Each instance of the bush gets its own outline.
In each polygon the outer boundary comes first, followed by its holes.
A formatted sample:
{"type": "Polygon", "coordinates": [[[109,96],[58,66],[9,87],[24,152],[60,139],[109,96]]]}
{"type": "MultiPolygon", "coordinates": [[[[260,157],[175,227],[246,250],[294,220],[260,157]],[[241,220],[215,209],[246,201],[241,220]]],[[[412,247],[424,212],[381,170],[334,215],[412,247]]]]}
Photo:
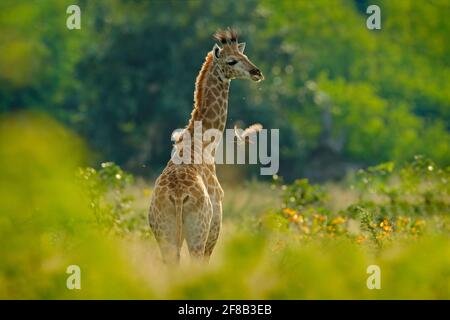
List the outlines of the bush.
{"type": "Polygon", "coordinates": [[[117,165],[111,162],[106,162],[101,164],[101,168],[97,170],[91,167],[80,168],[78,174],[79,179],[88,198],[92,212],[96,219],[97,224],[102,230],[116,234],[121,236],[132,233],[144,237],[148,236],[149,232],[146,220],[146,216],[135,210],[132,205],[135,198],[131,195],[127,193],[127,189],[133,182],[133,176],[123,170],[117,165]]]}
{"type": "Polygon", "coordinates": [[[287,220],[289,227],[296,232],[304,239],[344,236],[354,239],[358,244],[368,240],[380,247],[387,242],[399,237],[410,237],[415,238],[423,233],[428,225],[438,231],[446,231],[446,217],[450,212],[450,191],[448,182],[450,178],[450,168],[440,168],[430,159],[420,156],[416,156],[413,161],[397,169],[393,162],[389,162],[358,171],[355,177],[351,178],[351,187],[358,195],[357,200],[345,209],[335,212],[327,209],[327,195],[323,187],[309,184],[307,179],[296,180],[290,185],[283,184],[282,180],[279,176],[274,176],[274,186],[282,191],[281,207],[277,213],[287,220]]]}

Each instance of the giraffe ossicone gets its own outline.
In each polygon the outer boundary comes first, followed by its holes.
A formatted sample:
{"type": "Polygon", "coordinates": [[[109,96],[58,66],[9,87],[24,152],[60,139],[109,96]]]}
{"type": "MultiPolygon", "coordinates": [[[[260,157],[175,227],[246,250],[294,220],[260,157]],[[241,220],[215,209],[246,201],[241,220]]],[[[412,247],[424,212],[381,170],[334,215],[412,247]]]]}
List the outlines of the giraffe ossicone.
{"type": "MultiPolygon", "coordinates": [[[[213,140],[198,141],[194,138],[189,143],[191,152],[179,156],[190,158],[191,162],[175,164],[172,158],[156,181],[152,195],[148,217],[149,224],[159,245],[163,260],[167,263],[179,263],[181,246],[185,240],[191,257],[200,259],[209,260],[218,239],[222,221],[222,203],[224,192],[217,178],[215,165],[214,161],[207,163],[197,158],[206,148],[210,148],[212,157],[215,156],[215,144],[221,142],[213,140]]],[[[227,118],[229,86],[232,79],[246,79],[258,82],[264,79],[262,73],[248,58],[244,53],[245,44],[238,42],[237,32],[229,28],[215,33],[214,37],[220,44],[215,44],[210,52],[206,56],[205,60],[196,80],[194,96],[194,106],[188,125],[176,138],[175,144],[180,143],[189,136],[195,138],[195,122],[201,121],[202,136],[208,129],[214,129],[223,134],[227,118]]]]}

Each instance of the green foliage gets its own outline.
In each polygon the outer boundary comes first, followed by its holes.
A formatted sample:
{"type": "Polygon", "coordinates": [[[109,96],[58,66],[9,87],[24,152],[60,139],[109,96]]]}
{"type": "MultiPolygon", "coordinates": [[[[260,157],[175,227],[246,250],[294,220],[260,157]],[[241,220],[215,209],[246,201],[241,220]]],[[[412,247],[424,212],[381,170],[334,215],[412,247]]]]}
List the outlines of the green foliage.
{"type": "MultiPolygon", "coordinates": [[[[325,174],[334,170],[340,170],[339,161],[370,165],[389,160],[404,162],[416,154],[424,154],[432,158],[441,165],[448,165],[450,138],[448,131],[449,89],[447,55],[437,56],[448,49],[443,39],[449,34],[449,26],[442,14],[442,8],[446,7],[445,1],[422,3],[415,1],[402,1],[399,5],[386,0],[380,4],[382,12],[382,31],[370,31],[365,28],[365,10],[357,11],[352,1],[322,1],[311,3],[301,1],[277,3],[268,1],[262,5],[269,17],[264,38],[268,43],[263,50],[272,51],[265,91],[269,91],[269,98],[265,99],[290,128],[280,125],[286,136],[293,135],[298,143],[286,138],[289,146],[282,154],[283,160],[297,158],[296,166],[305,168],[301,175],[312,175],[309,168],[300,164],[319,160],[313,156],[325,146],[337,153],[329,163],[330,171],[322,165],[319,169],[325,174]],[[411,36],[417,32],[427,37],[427,46],[434,46],[427,54],[421,41],[411,36]],[[424,16],[428,16],[426,23],[413,22],[424,16]]],[[[292,178],[292,168],[287,172],[280,173],[292,178]]]]}
{"type": "MultiPolygon", "coordinates": [[[[128,197],[129,188],[140,188],[129,175],[114,163],[105,163],[98,169],[89,168],[79,169],[82,162],[83,146],[75,136],[48,118],[30,114],[21,114],[0,120],[0,245],[2,249],[0,264],[0,298],[60,299],[173,298],[198,299],[335,299],[448,299],[450,295],[447,278],[450,266],[448,214],[418,217],[414,214],[382,219],[373,208],[362,206],[362,198],[356,197],[358,205],[337,213],[329,209],[327,215],[317,213],[321,206],[327,207],[332,199],[325,186],[312,186],[305,180],[298,180],[291,186],[280,183],[282,204],[287,199],[286,206],[280,210],[252,206],[234,208],[240,210],[232,220],[226,216],[231,203],[225,202],[224,230],[209,265],[198,265],[187,262],[186,250],[182,252],[182,265],[175,270],[162,264],[155,241],[141,237],[141,230],[149,230],[144,219],[133,220],[130,215],[148,208],[148,199],[133,199],[128,197]],[[382,270],[382,290],[367,290],[367,265],[378,264],[382,270]],[[81,290],[67,290],[67,267],[73,264],[81,267],[81,290]],[[361,231],[354,230],[356,219],[361,219],[361,231]],[[245,216],[260,217],[260,225],[245,216]],[[299,197],[295,202],[290,201],[290,197],[299,197]]],[[[419,157],[402,169],[412,181],[419,180],[428,184],[438,183],[436,179],[448,179],[448,171],[440,169],[428,159],[419,157]]],[[[377,188],[399,172],[391,162],[368,169],[366,173],[358,175],[356,179],[366,179],[377,188]]],[[[246,199],[249,194],[267,198],[279,194],[265,185],[252,184],[243,189],[226,188],[227,197],[246,199]],[[269,190],[265,193],[259,190],[262,186],[269,190]]]]}
{"type": "Polygon", "coordinates": [[[450,176],[449,168],[441,168],[430,159],[422,156],[415,156],[413,161],[394,171],[394,163],[391,162],[368,168],[367,170],[359,170],[357,174],[358,178],[356,182],[360,200],[365,206],[387,216],[400,215],[414,215],[423,216],[436,214],[441,215],[450,214],[449,210],[450,206],[449,202],[450,190],[448,184],[450,176]],[[385,201],[375,201],[376,197],[385,201]]]}
{"type": "Polygon", "coordinates": [[[74,2],[48,0],[38,6],[33,2],[1,1],[0,26],[3,31],[0,36],[0,110],[4,112],[22,108],[43,110],[61,119],[79,132],[97,152],[96,163],[109,159],[140,175],[153,175],[167,162],[171,131],[185,125],[191,111],[195,77],[207,52],[213,47],[211,35],[218,27],[235,26],[242,32],[241,40],[247,42],[247,54],[263,71],[267,80],[257,85],[236,80],[230,95],[229,120],[247,123],[261,122],[266,128],[279,128],[281,133],[280,155],[283,160],[280,173],[290,181],[299,176],[324,179],[344,177],[347,166],[364,166],[392,160],[402,164],[416,154],[424,154],[444,166],[450,163],[450,136],[448,129],[450,114],[449,48],[447,39],[450,28],[446,14],[447,0],[421,1],[378,1],[382,11],[382,31],[369,31],[365,26],[365,2],[348,0],[287,1],[223,1],[219,3],[208,1],[78,1],[82,11],[82,30],[68,31],[65,26],[65,8],[74,2]],[[333,153],[327,164],[321,164],[328,156],[318,151],[331,147],[333,153]],[[311,169],[310,164],[319,162],[322,170],[311,169]]]}
{"type": "Polygon", "coordinates": [[[133,273],[129,273],[128,263],[124,254],[119,251],[121,243],[113,238],[107,238],[95,228],[94,217],[83,194],[83,190],[76,181],[75,174],[83,159],[84,149],[77,137],[50,119],[41,115],[23,113],[0,118],[0,245],[2,249],[0,263],[0,299],[78,299],[99,297],[110,298],[126,298],[131,292],[138,298],[149,294],[148,290],[140,288],[133,273]],[[81,290],[70,290],[66,287],[67,267],[74,264],[81,267],[81,290]]]}
{"type": "MultiPolygon", "coordinates": [[[[78,1],[82,11],[82,31],[68,31],[65,25],[66,7],[75,2],[49,0],[38,3],[7,0],[0,3],[0,246],[0,298],[60,299],[113,298],[243,298],[450,299],[449,221],[450,137],[449,25],[447,0],[420,1],[382,1],[382,31],[370,31],[365,28],[365,1],[206,1],[78,1]],[[287,182],[277,179],[275,190],[262,183],[245,184],[243,188],[225,186],[224,229],[209,266],[185,263],[176,270],[163,266],[146,221],[150,189],[141,185],[120,166],[142,175],[153,175],[168,160],[171,130],[185,125],[191,110],[195,77],[205,56],[212,47],[211,32],[230,25],[238,28],[247,44],[246,54],[261,68],[267,80],[257,85],[235,81],[231,89],[229,121],[260,122],[267,128],[280,128],[281,171],[287,182]],[[317,185],[295,177],[317,175],[326,178],[342,175],[350,168],[368,167],[345,180],[351,200],[340,209],[335,206],[339,200],[327,185],[317,185]],[[66,268],[75,263],[82,269],[82,291],[66,289],[66,268]],[[373,263],[382,268],[382,290],[366,289],[366,268],[373,263]],[[18,109],[39,110],[62,121],[83,136],[96,153],[86,153],[80,138],[53,120],[36,113],[11,113],[18,109]],[[328,167],[322,165],[324,149],[332,150],[328,167]],[[86,157],[90,163],[104,163],[97,168],[86,167],[86,157]],[[320,163],[318,170],[311,170],[310,164],[320,163]]],[[[183,261],[190,259],[183,249],[183,261]]]]}
{"type": "Polygon", "coordinates": [[[445,299],[449,296],[448,276],[449,256],[441,253],[449,250],[446,238],[437,237],[425,238],[412,243],[398,242],[376,256],[369,254],[359,245],[340,239],[333,241],[315,241],[300,245],[292,238],[286,238],[283,243],[271,243],[258,238],[241,235],[226,241],[224,250],[219,253],[224,262],[215,263],[204,270],[181,267],[175,279],[164,276],[162,282],[167,292],[161,297],[197,299],[374,299],[445,299]],[[370,264],[378,264],[382,271],[382,290],[368,290],[366,286],[367,275],[366,270],[370,264]],[[234,252],[247,245],[256,248],[241,255],[236,260],[234,255],[228,255],[227,252],[234,252]]]}
{"type": "Polygon", "coordinates": [[[0,112],[4,113],[15,110],[28,109],[38,109],[68,122],[74,117],[74,111],[78,106],[79,82],[74,79],[74,69],[82,54],[82,48],[88,36],[88,32],[68,32],[65,21],[67,7],[72,4],[76,4],[76,1],[67,1],[49,0],[43,1],[38,4],[32,1],[23,1],[5,0],[0,3],[0,27],[2,31],[0,35],[0,90],[0,112]]]}
{"type": "Polygon", "coordinates": [[[274,186],[280,187],[282,191],[282,208],[287,209],[291,209],[303,212],[304,214],[308,215],[312,213],[327,213],[327,211],[323,208],[325,197],[324,189],[317,185],[311,185],[307,179],[297,179],[291,184],[284,184],[283,179],[277,175],[273,176],[274,186]]]}
{"type": "Polygon", "coordinates": [[[143,237],[148,235],[146,215],[133,209],[132,204],[135,198],[126,191],[133,181],[133,176],[125,172],[118,166],[111,162],[101,163],[101,167],[99,170],[89,167],[79,169],[78,176],[82,186],[88,196],[91,209],[96,219],[98,226],[107,232],[111,232],[117,235],[123,236],[132,232],[135,234],[143,237]]]}
{"type": "Polygon", "coordinates": [[[448,184],[450,173],[448,168],[442,169],[431,160],[422,156],[416,156],[413,161],[397,169],[393,161],[370,167],[365,170],[360,169],[355,177],[351,178],[351,187],[357,194],[356,201],[348,205],[347,209],[335,211],[327,209],[328,203],[323,187],[309,184],[307,180],[296,180],[291,185],[280,184],[280,177],[274,177],[275,185],[282,190],[280,215],[285,218],[302,239],[308,239],[340,236],[344,235],[360,243],[368,239],[378,247],[382,247],[386,242],[391,242],[394,238],[415,237],[422,234],[428,225],[435,232],[444,232],[448,230],[446,218],[450,213],[450,194],[448,184]]]}

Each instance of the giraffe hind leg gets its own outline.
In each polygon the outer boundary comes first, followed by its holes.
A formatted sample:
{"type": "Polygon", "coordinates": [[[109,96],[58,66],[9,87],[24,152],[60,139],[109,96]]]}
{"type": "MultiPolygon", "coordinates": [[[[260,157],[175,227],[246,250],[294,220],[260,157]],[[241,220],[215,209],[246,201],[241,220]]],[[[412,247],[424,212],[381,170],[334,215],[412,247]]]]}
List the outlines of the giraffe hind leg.
{"type": "Polygon", "coordinates": [[[214,249],[218,239],[220,232],[222,221],[222,206],[221,202],[218,202],[214,204],[213,209],[213,214],[210,226],[210,230],[209,233],[205,247],[205,259],[209,260],[210,257],[214,249]]]}
{"type": "Polygon", "coordinates": [[[180,247],[179,249],[176,243],[164,242],[159,242],[160,251],[162,256],[163,262],[166,264],[170,265],[174,265],[179,264],[180,258],[180,247]]]}
{"type": "MultiPolygon", "coordinates": [[[[191,257],[196,260],[200,260],[204,258],[205,248],[209,232],[212,215],[212,206],[210,202],[209,197],[205,195],[202,200],[203,203],[201,207],[196,210],[193,208],[190,210],[184,210],[185,214],[184,217],[185,221],[184,226],[184,232],[189,252],[191,257]]],[[[188,209],[190,204],[188,203],[185,208],[188,209]]]]}
{"type": "Polygon", "coordinates": [[[180,253],[181,249],[178,245],[178,240],[176,232],[176,227],[175,210],[165,210],[163,215],[155,208],[151,207],[149,213],[148,217],[150,228],[151,228],[159,247],[164,264],[178,264],[180,259],[180,253]]]}

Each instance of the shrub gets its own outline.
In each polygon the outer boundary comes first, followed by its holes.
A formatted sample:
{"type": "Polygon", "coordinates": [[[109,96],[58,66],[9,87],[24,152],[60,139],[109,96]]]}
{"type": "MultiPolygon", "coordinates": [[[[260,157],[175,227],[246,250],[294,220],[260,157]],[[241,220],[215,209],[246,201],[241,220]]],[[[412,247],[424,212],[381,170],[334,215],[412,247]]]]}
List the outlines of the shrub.
{"type": "Polygon", "coordinates": [[[132,205],[135,198],[131,195],[127,193],[127,189],[133,182],[133,176],[123,170],[117,165],[112,162],[106,162],[101,164],[101,168],[97,170],[91,167],[80,168],[78,174],[79,179],[88,197],[90,205],[98,226],[107,232],[111,232],[118,235],[123,235],[131,233],[141,236],[148,236],[148,231],[145,216],[135,210],[132,205]]]}
{"type": "Polygon", "coordinates": [[[282,178],[274,176],[274,187],[282,190],[281,205],[277,212],[288,222],[289,229],[299,234],[301,239],[348,237],[359,243],[368,242],[380,247],[396,238],[415,238],[424,233],[428,225],[432,225],[433,229],[444,232],[448,231],[445,216],[450,213],[450,195],[448,183],[450,176],[449,168],[440,168],[430,159],[420,156],[415,156],[411,162],[397,169],[395,163],[391,162],[383,163],[357,172],[356,176],[351,178],[351,188],[357,195],[357,200],[344,210],[334,211],[327,209],[327,194],[323,187],[309,184],[308,180],[304,179],[295,180],[291,185],[284,184],[282,178]]]}

